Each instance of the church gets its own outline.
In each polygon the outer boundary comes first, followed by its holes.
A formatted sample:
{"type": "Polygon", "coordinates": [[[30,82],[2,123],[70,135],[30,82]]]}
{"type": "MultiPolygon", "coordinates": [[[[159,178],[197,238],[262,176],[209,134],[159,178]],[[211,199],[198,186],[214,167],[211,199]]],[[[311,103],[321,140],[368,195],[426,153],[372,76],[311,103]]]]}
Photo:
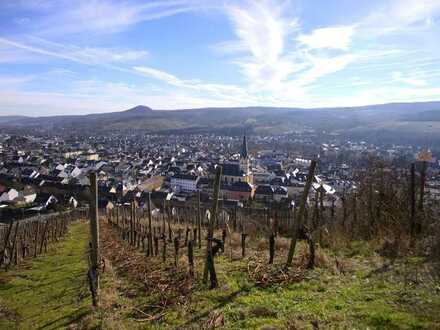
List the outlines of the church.
{"type": "Polygon", "coordinates": [[[250,159],[248,151],[247,140],[246,134],[244,135],[242,145],[240,149],[240,155],[238,161],[232,161],[224,162],[222,166],[222,182],[227,184],[231,184],[237,182],[245,182],[253,184],[253,177],[251,169],[250,159]]]}

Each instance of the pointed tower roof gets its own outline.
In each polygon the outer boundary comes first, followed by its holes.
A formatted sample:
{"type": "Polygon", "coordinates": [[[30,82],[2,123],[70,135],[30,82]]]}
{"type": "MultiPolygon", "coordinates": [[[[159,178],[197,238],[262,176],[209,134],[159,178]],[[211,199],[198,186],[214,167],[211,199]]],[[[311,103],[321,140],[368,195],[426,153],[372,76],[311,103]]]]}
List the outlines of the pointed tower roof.
{"type": "Polygon", "coordinates": [[[248,154],[247,139],[245,134],[243,137],[243,142],[241,148],[240,154],[241,158],[248,158],[248,154]]]}

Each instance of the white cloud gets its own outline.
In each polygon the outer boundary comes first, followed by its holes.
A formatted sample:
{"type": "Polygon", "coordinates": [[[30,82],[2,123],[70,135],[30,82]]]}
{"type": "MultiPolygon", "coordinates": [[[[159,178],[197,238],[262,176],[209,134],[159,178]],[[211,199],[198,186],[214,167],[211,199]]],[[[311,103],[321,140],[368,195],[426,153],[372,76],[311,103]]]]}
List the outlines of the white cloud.
{"type": "Polygon", "coordinates": [[[341,26],[339,27],[329,27],[317,29],[313,30],[311,34],[301,34],[297,39],[300,43],[312,49],[318,49],[325,48],[346,50],[349,48],[353,35],[355,32],[355,26],[341,26]]]}
{"type": "Polygon", "coordinates": [[[226,7],[226,13],[232,22],[237,39],[214,45],[215,49],[225,54],[236,55],[231,62],[238,65],[248,82],[248,89],[254,96],[260,93],[271,94],[266,97],[272,101],[283,100],[298,101],[298,97],[306,98],[308,86],[315,83],[322,77],[342,70],[349,64],[355,61],[358,57],[351,53],[342,55],[321,53],[320,49],[331,48],[342,49],[348,51],[351,40],[355,32],[355,26],[345,26],[324,28],[315,30],[309,35],[301,34],[301,28],[298,17],[287,17],[286,13],[292,14],[292,8],[286,8],[284,3],[272,1],[261,1],[241,5],[235,4],[226,7]]]}
{"type": "Polygon", "coordinates": [[[187,80],[181,79],[170,73],[149,67],[140,66],[138,67],[133,67],[134,71],[146,76],[165,83],[183,90],[191,91],[197,93],[201,93],[205,97],[209,97],[212,99],[235,100],[238,102],[242,102],[244,98],[250,101],[253,97],[242,88],[234,85],[220,84],[209,83],[198,80],[187,80]]]}
{"type": "MultiPolygon", "coordinates": [[[[15,7],[20,7],[40,14],[33,24],[40,35],[58,35],[73,34],[87,32],[105,34],[123,31],[131,26],[144,21],[154,20],[187,12],[207,7],[207,3],[201,0],[136,1],[98,0],[78,0],[74,1],[66,0],[60,0],[58,1],[42,1],[38,4],[32,1],[17,3],[15,7]]],[[[5,8],[14,7],[10,5],[5,8]]]]}
{"type": "Polygon", "coordinates": [[[149,67],[141,66],[137,67],[133,67],[134,70],[154,79],[161,81],[174,86],[180,87],[184,86],[185,83],[181,80],[175,76],[166,72],[149,67]]]}
{"type": "Polygon", "coordinates": [[[302,74],[296,79],[296,83],[301,86],[310,84],[314,82],[318,79],[324,76],[343,70],[346,66],[355,61],[356,56],[352,54],[346,54],[329,58],[311,57],[312,67],[308,70],[302,74]]]}
{"type": "Polygon", "coordinates": [[[392,79],[397,82],[401,82],[412,86],[420,87],[427,86],[427,82],[424,80],[419,78],[408,76],[403,75],[403,73],[399,71],[394,71],[391,76],[392,76],[392,79]]]}
{"type": "Polygon", "coordinates": [[[226,7],[226,13],[230,19],[233,25],[235,33],[238,39],[223,46],[229,53],[232,50],[238,50],[243,55],[233,61],[240,66],[242,72],[247,78],[254,90],[277,88],[289,75],[301,69],[303,67],[292,62],[286,57],[286,38],[298,29],[298,24],[296,19],[289,19],[283,16],[285,8],[278,3],[271,1],[250,2],[243,6],[237,5],[230,5],[226,7]]]}
{"type": "MultiPolygon", "coordinates": [[[[62,44],[49,41],[41,38],[29,37],[26,43],[6,38],[0,37],[0,45],[8,46],[2,59],[2,50],[0,47],[0,62],[20,62],[23,58],[20,57],[8,56],[8,52],[11,55],[15,54],[13,50],[16,49],[39,55],[48,56],[79,63],[91,65],[93,64],[116,63],[132,62],[144,59],[148,56],[148,52],[144,50],[120,50],[107,48],[67,46],[62,44]]],[[[29,56],[24,58],[29,60],[29,56]]]]}
{"type": "Polygon", "coordinates": [[[385,2],[373,12],[360,22],[360,26],[365,29],[367,34],[385,35],[391,33],[396,33],[405,30],[423,29],[431,23],[432,24],[434,18],[440,16],[440,1],[436,0],[390,0],[392,1],[385,2]]]}
{"type": "Polygon", "coordinates": [[[25,76],[0,76],[0,89],[4,90],[8,90],[15,89],[19,87],[28,82],[32,81],[35,77],[32,75],[27,75],[25,76]]]}

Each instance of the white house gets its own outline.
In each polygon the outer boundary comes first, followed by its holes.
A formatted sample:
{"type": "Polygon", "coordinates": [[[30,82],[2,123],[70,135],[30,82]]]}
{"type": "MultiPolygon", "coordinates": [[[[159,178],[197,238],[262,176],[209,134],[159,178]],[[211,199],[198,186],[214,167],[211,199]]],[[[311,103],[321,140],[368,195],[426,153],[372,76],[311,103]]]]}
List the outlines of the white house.
{"type": "Polygon", "coordinates": [[[199,180],[199,177],[194,175],[182,174],[177,174],[171,177],[171,186],[175,191],[192,192],[198,191],[197,190],[197,184],[199,180]]]}
{"type": "Polygon", "coordinates": [[[273,197],[275,201],[280,202],[283,198],[287,198],[288,196],[288,191],[286,187],[279,186],[274,189],[274,193],[273,197]]]}
{"type": "Polygon", "coordinates": [[[14,189],[10,189],[8,192],[4,192],[0,197],[0,202],[11,202],[20,196],[18,191],[14,189]]]}

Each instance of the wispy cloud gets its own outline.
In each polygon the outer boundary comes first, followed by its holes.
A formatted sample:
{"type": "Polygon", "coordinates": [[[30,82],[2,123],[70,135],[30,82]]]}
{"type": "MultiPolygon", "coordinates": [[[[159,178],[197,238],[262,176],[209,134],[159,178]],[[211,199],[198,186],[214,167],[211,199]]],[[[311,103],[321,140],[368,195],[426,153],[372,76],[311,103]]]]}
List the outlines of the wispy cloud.
{"type": "MultiPolygon", "coordinates": [[[[0,37],[0,45],[7,46],[10,48],[6,50],[11,54],[15,54],[10,50],[13,48],[22,50],[39,55],[48,56],[71,61],[83,64],[92,64],[113,63],[130,62],[137,61],[141,59],[145,59],[148,55],[148,51],[142,50],[119,50],[107,48],[91,47],[80,47],[52,42],[41,38],[32,37],[28,37],[28,42],[22,42],[7,38],[0,37]]],[[[20,58],[8,57],[4,56],[3,60],[5,63],[8,59],[11,62],[20,61],[20,58]]],[[[2,49],[0,49],[0,58],[1,60],[2,49]]]]}
{"type": "Polygon", "coordinates": [[[260,1],[256,3],[237,4],[226,6],[226,12],[233,25],[237,40],[215,45],[216,49],[220,49],[224,53],[236,56],[231,61],[238,65],[248,81],[250,91],[256,92],[267,91],[271,93],[271,98],[286,100],[295,100],[297,96],[305,97],[307,86],[314,83],[322,77],[342,70],[357,58],[352,54],[329,54],[318,52],[322,49],[331,48],[341,50],[349,50],[351,39],[355,31],[354,26],[345,26],[317,29],[308,34],[303,33],[298,17],[285,16],[294,12],[290,4],[271,1],[260,1]]]}
{"type": "Polygon", "coordinates": [[[302,66],[289,60],[286,55],[286,39],[294,33],[298,28],[298,23],[296,19],[288,18],[284,16],[285,5],[281,5],[272,1],[259,1],[257,2],[248,2],[243,5],[229,5],[225,7],[226,12],[232,23],[234,28],[234,32],[238,39],[234,42],[230,43],[224,47],[230,52],[235,49],[243,54],[233,61],[240,66],[242,72],[248,79],[251,83],[251,87],[256,90],[265,89],[269,86],[276,89],[289,75],[303,68],[302,66]]]}
{"type": "Polygon", "coordinates": [[[149,67],[141,66],[137,67],[133,67],[134,70],[154,79],[158,80],[177,87],[183,87],[186,83],[182,80],[173,75],[166,72],[149,67]]]}
{"type": "Polygon", "coordinates": [[[385,35],[391,33],[396,33],[403,30],[415,30],[425,28],[431,24],[433,19],[440,15],[440,2],[436,0],[391,0],[385,2],[373,12],[365,17],[360,23],[360,26],[370,34],[372,33],[381,35],[385,35]]]}
{"type": "MultiPolygon", "coordinates": [[[[33,11],[34,15],[33,27],[36,27],[40,35],[57,35],[74,34],[86,32],[109,34],[108,33],[120,32],[132,26],[141,22],[159,19],[207,7],[209,3],[199,0],[174,0],[138,1],[130,0],[126,1],[108,0],[77,0],[75,1],[63,0],[57,1],[21,1],[15,5],[33,11]]],[[[11,6],[7,4],[0,4],[0,8],[10,8],[11,6]]]]}
{"type": "Polygon", "coordinates": [[[252,99],[252,96],[246,92],[243,88],[233,85],[209,83],[204,81],[196,80],[189,80],[181,79],[170,73],[149,67],[141,66],[137,66],[132,69],[146,76],[178,88],[204,93],[206,97],[216,98],[228,100],[232,99],[237,100],[245,98],[249,101],[252,99]]]}
{"type": "Polygon", "coordinates": [[[404,83],[408,85],[419,87],[427,86],[427,82],[425,80],[418,78],[410,76],[405,76],[402,72],[398,71],[394,71],[391,76],[394,81],[400,82],[404,83]]]}
{"type": "Polygon", "coordinates": [[[24,76],[0,76],[0,89],[5,90],[12,90],[17,88],[28,82],[32,81],[35,77],[31,75],[28,75],[24,76]]]}

